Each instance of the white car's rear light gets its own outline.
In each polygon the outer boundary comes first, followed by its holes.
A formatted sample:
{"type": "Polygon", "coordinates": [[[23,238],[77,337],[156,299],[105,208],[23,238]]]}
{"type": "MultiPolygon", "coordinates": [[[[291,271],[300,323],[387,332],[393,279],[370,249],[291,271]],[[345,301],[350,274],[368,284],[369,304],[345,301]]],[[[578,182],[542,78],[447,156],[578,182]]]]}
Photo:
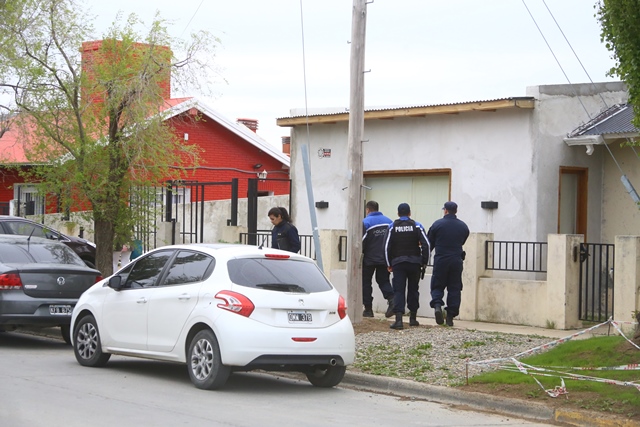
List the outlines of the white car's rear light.
{"type": "Polygon", "coordinates": [[[337,311],[340,318],[341,319],[345,318],[347,314],[347,307],[346,302],[342,296],[340,294],[338,302],[338,307],[337,311]]]}
{"type": "Polygon", "coordinates": [[[214,297],[221,300],[225,302],[217,304],[217,307],[241,315],[245,317],[249,317],[255,308],[254,304],[245,296],[239,293],[225,290],[218,292],[214,297]]]}
{"type": "Polygon", "coordinates": [[[292,340],[296,342],[313,342],[317,340],[317,338],[307,337],[292,337],[292,340]]]}
{"type": "Polygon", "coordinates": [[[291,257],[288,255],[284,254],[265,254],[266,259],[267,258],[274,259],[288,259],[291,257]]]}

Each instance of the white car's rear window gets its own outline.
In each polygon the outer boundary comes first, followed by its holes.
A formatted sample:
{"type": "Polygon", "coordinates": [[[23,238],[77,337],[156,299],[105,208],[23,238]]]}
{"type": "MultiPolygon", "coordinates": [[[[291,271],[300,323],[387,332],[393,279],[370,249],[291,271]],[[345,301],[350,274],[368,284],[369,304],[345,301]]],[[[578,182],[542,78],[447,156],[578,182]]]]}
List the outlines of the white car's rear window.
{"type": "Polygon", "coordinates": [[[229,275],[232,282],[239,285],[254,288],[284,292],[309,293],[329,291],[333,287],[314,263],[289,259],[243,258],[228,261],[228,267],[229,275]]]}

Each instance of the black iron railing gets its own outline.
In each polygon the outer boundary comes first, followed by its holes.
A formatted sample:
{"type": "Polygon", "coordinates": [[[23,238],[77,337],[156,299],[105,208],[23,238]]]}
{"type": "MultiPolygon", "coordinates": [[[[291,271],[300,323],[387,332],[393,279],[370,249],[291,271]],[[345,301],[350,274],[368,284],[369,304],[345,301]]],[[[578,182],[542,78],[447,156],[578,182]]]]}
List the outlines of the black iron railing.
{"type": "Polygon", "coordinates": [[[579,320],[601,322],[606,320],[613,314],[614,304],[614,254],[615,244],[604,244],[582,243],[580,247],[580,261],[579,320]]]}
{"type": "Polygon", "coordinates": [[[507,241],[485,241],[485,269],[490,270],[515,271],[522,272],[539,272],[546,273],[547,265],[547,252],[548,246],[546,242],[529,242],[507,241]]]}

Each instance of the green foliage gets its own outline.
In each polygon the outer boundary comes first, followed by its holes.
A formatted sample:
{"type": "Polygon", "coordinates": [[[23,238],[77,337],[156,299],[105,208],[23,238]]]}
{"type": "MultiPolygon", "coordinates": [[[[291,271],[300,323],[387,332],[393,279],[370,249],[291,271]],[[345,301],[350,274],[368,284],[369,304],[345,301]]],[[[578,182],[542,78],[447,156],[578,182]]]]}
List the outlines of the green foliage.
{"type": "Polygon", "coordinates": [[[32,167],[25,178],[39,183],[41,194],[53,194],[63,209],[91,210],[95,229],[98,268],[106,275],[112,270],[111,252],[113,247],[131,242],[133,226],[142,218],[150,218],[149,203],[138,203],[135,215],[129,208],[134,200],[142,200],[142,193],[168,179],[184,177],[180,168],[197,166],[199,151],[192,145],[186,145],[176,136],[173,127],[182,121],[195,120],[188,114],[168,120],[166,100],[169,96],[168,81],[181,88],[192,86],[200,78],[199,91],[207,87],[208,64],[218,41],[205,32],[194,34],[189,42],[170,38],[165,21],[157,15],[151,25],[145,26],[133,13],[124,22],[119,14],[108,31],[102,38],[94,36],[89,19],[76,0],[7,0],[1,3],[0,35],[0,91],[12,95],[14,107],[5,106],[7,114],[17,113],[14,125],[20,129],[24,148],[32,167]],[[91,62],[82,63],[80,50],[93,57],[91,62]],[[100,45],[82,42],[103,39],[100,45]],[[145,33],[138,32],[138,28],[145,28],[145,33]]]}
{"type": "MultiPolygon", "coordinates": [[[[609,336],[570,341],[557,346],[547,352],[523,358],[522,362],[535,367],[555,367],[556,371],[569,372],[588,376],[625,381],[639,381],[638,371],[596,370],[573,371],[565,368],[578,367],[610,367],[638,363],[640,353],[637,349],[633,348],[620,336],[609,336]]],[[[565,383],[569,393],[581,391],[593,393],[593,397],[583,403],[583,408],[596,410],[606,411],[619,406],[621,410],[630,407],[640,408],[640,393],[635,388],[592,381],[575,380],[565,377],[565,383]]],[[[530,376],[516,371],[498,370],[485,372],[470,378],[469,383],[496,384],[531,384],[531,388],[524,392],[526,397],[533,398],[547,396],[530,376]]],[[[560,384],[560,379],[555,377],[536,376],[546,389],[552,389],[560,384]]]]}
{"type": "Polygon", "coordinates": [[[462,345],[463,348],[467,348],[486,345],[486,342],[482,341],[466,341],[468,342],[464,342],[462,345]]]}
{"type": "Polygon", "coordinates": [[[635,115],[634,125],[640,129],[640,0],[599,0],[595,6],[596,14],[601,26],[601,39],[612,54],[615,64],[608,73],[613,76],[617,76],[626,83],[629,91],[629,99],[634,108],[635,115]]]}

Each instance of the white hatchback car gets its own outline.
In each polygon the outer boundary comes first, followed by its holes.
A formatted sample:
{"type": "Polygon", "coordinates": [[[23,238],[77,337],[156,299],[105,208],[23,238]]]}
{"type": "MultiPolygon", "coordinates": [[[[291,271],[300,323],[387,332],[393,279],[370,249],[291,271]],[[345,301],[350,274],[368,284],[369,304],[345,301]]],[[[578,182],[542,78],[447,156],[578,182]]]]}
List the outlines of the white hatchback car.
{"type": "Polygon", "coordinates": [[[355,338],[345,301],[311,259],[298,254],[254,246],[215,244],[191,244],[162,247],[150,252],[132,262],[112,276],[94,285],[81,296],[74,309],[71,321],[72,338],[76,360],[83,366],[104,366],[112,354],[117,354],[186,363],[191,380],[196,387],[203,389],[217,389],[224,385],[231,372],[259,369],[303,372],[314,386],[333,387],[343,379],[347,365],[352,364],[355,356],[355,338]]]}

